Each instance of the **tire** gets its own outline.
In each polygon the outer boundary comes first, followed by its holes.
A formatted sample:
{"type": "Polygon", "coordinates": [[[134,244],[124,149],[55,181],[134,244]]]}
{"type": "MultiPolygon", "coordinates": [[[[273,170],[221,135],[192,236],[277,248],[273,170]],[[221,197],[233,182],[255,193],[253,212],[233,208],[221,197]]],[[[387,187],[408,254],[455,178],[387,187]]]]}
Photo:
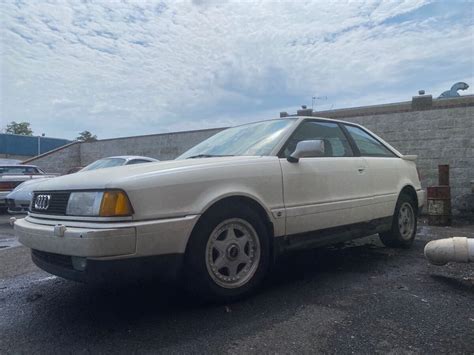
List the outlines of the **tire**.
{"type": "Polygon", "coordinates": [[[417,225],[417,207],[415,201],[408,194],[401,194],[397,202],[392,222],[392,226],[390,231],[379,234],[381,240],[384,245],[388,247],[403,248],[409,248],[412,244],[416,235],[417,225]]]}
{"type": "Polygon", "coordinates": [[[221,206],[210,211],[201,217],[193,232],[187,247],[185,258],[185,276],[187,289],[203,300],[217,302],[232,302],[247,296],[254,292],[262,282],[269,268],[270,252],[269,234],[265,224],[260,215],[248,206],[240,203],[229,206],[221,206]]]}

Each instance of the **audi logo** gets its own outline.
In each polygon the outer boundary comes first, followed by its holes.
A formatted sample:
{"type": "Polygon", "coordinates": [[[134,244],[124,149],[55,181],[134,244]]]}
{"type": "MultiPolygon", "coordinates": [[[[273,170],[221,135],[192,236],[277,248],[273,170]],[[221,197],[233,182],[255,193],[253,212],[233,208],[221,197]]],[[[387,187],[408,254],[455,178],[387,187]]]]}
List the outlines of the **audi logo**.
{"type": "Polygon", "coordinates": [[[47,210],[49,206],[51,198],[51,195],[47,195],[41,194],[42,195],[38,195],[35,200],[34,207],[37,210],[47,210]]]}

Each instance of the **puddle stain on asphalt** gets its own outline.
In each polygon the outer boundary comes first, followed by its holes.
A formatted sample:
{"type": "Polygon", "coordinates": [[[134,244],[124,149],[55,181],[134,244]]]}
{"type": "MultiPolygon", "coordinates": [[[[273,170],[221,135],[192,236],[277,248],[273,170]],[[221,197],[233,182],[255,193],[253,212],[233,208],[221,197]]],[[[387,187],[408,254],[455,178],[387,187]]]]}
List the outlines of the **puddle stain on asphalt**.
{"type": "Polygon", "coordinates": [[[10,238],[8,239],[4,239],[0,240],[0,251],[1,251],[16,247],[21,246],[21,243],[15,238],[10,238]]]}

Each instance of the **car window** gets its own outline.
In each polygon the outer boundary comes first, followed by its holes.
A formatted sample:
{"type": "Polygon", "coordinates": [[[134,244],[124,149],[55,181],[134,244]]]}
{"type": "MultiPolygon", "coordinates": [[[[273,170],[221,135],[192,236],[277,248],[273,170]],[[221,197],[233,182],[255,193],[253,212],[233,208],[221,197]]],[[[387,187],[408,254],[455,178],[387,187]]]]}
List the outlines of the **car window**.
{"type": "Polygon", "coordinates": [[[298,142],[306,140],[323,140],[325,148],[325,157],[344,157],[353,156],[353,152],[347,139],[343,132],[340,128],[337,123],[314,121],[304,121],[295,131],[287,142],[283,152],[283,156],[286,157],[290,156],[294,151],[298,142]]]}
{"type": "Polygon", "coordinates": [[[121,158],[105,158],[96,161],[83,168],[81,171],[87,171],[100,169],[107,168],[124,165],[125,161],[125,159],[121,158]]]}
{"type": "Polygon", "coordinates": [[[152,161],[141,159],[135,159],[128,161],[126,165],[131,165],[145,163],[149,163],[152,161]]]}
{"type": "Polygon", "coordinates": [[[393,157],[396,155],[392,152],[381,143],[361,128],[349,125],[345,125],[349,133],[354,140],[362,156],[383,157],[393,157]]]}
{"type": "Polygon", "coordinates": [[[181,155],[176,159],[184,159],[193,157],[220,156],[262,156],[269,155],[284,135],[294,122],[293,118],[286,118],[252,123],[223,130],[197,145],[181,155]]]}
{"type": "Polygon", "coordinates": [[[34,167],[16,166],[3,166],[5,167],[0,167],[0,174],[9,174],[30,175],[34,175],[41,174],[39,170],[38,169],[34,167]]]}

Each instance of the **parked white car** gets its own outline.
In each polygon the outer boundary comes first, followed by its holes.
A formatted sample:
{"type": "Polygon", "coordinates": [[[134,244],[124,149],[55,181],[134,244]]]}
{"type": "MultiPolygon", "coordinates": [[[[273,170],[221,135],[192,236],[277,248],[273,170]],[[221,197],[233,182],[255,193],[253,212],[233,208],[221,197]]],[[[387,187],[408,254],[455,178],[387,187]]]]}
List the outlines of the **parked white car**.
{"type": "Polygon", "coordinates": [[[75,280],[94,281],[118,277],[124,280],[133,272],[141,272],[140,276],[153,275],[182,276],[188,288],[208,299],[229,301],[247,295],[258,287],[276,256],[285,251],[329,244],[378,233],[386,246],[409,247],[416,235],[417,213],[423,204],[424,198],[413,156],[404,156],[380,138],[359,125],[328,119],[309,117],[288,117],[239,126],[222,131],[191,149],[175,160],[79,173],[42,182],[35,193],[29,217],[15,221],[15,231],[21,243],[32,249],[32,257],[36,265],[51,273],[75,280]]]}
{"type": "MultiPolygon", "coordinates": [[[[8,212],[12,214],[21,213],[26,213],[28,209],[35,189],[38,183],[40,183],[43,179],[55,177],[55,175],[45,175],[33,180],[27,180],[21,183],[9,193],[6,196],[6,204],[8,208],[8,212]]],[[[87,171],[112,167],[125,165],[129,165],[153,162],[159,161],[157,159],[141,156],[130,156],[116,156],[104,158],[97,160],[83,168],[79,171],[87,171]]]]}

